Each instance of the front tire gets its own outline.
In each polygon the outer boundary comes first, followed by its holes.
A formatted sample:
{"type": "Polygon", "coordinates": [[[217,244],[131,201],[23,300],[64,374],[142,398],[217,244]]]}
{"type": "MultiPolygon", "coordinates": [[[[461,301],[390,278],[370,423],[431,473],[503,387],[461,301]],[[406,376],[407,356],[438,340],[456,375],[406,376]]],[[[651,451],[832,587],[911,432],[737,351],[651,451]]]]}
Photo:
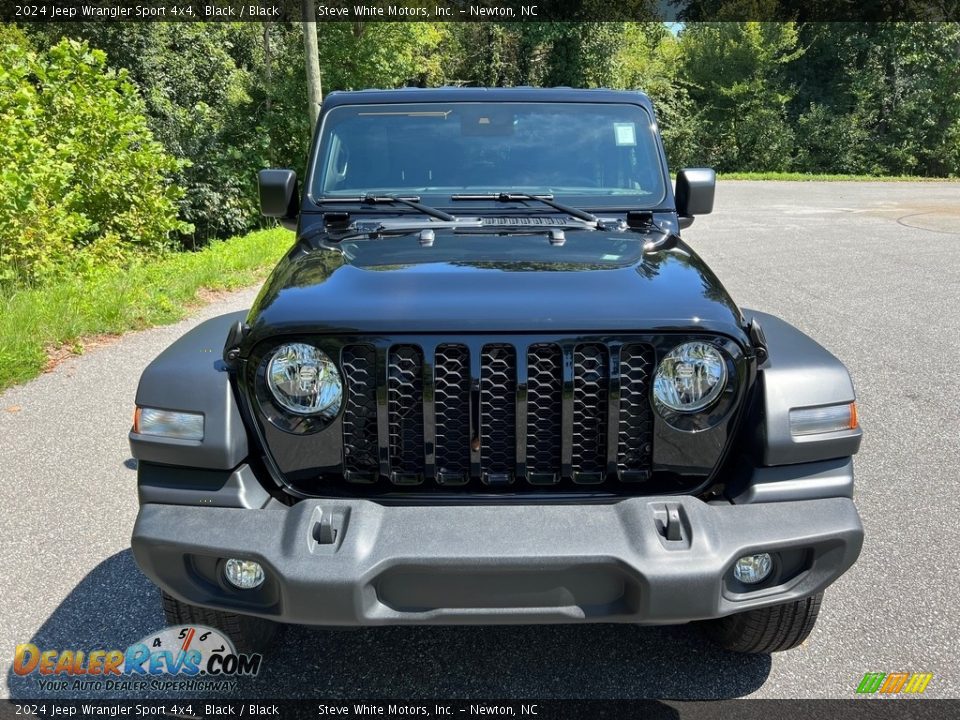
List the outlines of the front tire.
{"type": "Polygon", "coordinates": [[[257,617],[204,608],[184,603],[161,591],[163,611],[168,625],[201,625],[216,628],[230,637],[238,653],[264,653],[269,649],[277,629],[277,623],[257,617]]]}
{"type": "Polygon", "coordinates": [[[823,596],[822,592],[813,596],[789,603],[754,609],[706,622],[702,626],[705,633],[713,642],[730,651],[745,653],[772,653],[791,649],[801,644],[810,634],[818,617],[823,596]]]}

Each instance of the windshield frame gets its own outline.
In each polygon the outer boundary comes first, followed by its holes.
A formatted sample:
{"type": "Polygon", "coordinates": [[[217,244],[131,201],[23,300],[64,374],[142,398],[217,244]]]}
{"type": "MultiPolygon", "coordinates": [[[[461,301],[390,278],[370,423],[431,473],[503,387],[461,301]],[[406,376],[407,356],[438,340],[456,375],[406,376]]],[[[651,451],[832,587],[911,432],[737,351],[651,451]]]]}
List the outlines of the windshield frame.
{"type": "MultiPolygon", "coordinates": [[[[310,154],[303,197],[303,211],[329,211],[331,206],[348,206],[356,208],[355,212],[401,214],[408,211],[397,207],[361,207],[345,198],[339,203],[336,195],[314,194],[322,162],[321,153],[329,142],[326,134],[328,115],[340,109],[361,110],[372,107],[427,105],[547,105],[628,106],[642,112],[647,122],[662,184],[660,198],[626,193],[619,194],[607,193],[581,194],[549,191],[557,201],[593,212],[636,210],[649,210],[659,212],[675,212],[672,186],[658,125],[652,112],[641,103],[627,100],[607,101],[566,99],[562,101],[531,99],[502,101],[411,99],[400,102],[351,102],[339,103],[323,111],[310,154]]],[[[454,202],[450,197],[458,192],[450,191],[431,192],[416,188],[405,188],[397,191],[405,195],[417,194],[422,203],[445,210],[453,208],[462,215],[466,209],[471,214],[496,212],[502,214],[510,214],[519,210],[528,212],[534,209],[528,201],[518,200],[516,207],[493,201],[454,202]]],[[[536,210],[546,213],[558,212],[539,205],[536,210]]]]}

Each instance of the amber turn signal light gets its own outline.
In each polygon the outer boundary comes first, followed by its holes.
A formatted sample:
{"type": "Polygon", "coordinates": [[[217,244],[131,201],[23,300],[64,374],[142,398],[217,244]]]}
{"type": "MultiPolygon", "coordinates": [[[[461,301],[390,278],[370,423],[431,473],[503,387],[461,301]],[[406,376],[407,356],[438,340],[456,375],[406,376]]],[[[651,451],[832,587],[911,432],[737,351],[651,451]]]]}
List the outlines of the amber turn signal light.
{"type": "Polygon", "coordinates": [[[855,402],[819,407],[791,409],[789,415],[790,429],[792,436],[802,436],[835,432],[856,430],[859,425],[857,408],[855,402]]]}

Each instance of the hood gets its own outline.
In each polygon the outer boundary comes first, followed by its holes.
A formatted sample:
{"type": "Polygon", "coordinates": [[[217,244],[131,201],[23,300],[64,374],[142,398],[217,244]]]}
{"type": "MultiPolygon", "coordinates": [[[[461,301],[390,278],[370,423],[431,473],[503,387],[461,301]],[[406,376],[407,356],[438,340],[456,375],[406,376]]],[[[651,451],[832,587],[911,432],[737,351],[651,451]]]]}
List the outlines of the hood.
{"type": "Polygon", "coordinates": [[[248,317],[251,344],[276,334],[353,333],[571,332],[638,331],[719,332],[745,343],[743,316],[722,285],[702,260],[680,240],[654,253],[643,253],[643,243],[652,237],[646,233],[567,230],[564,245],[552,245],[546,234],[496,234],[438,230],[432,246],[422,246],[417,234],[345,241],[331,249],[308,250],[298,243],[280,262],[264,286],[248,317]]]}

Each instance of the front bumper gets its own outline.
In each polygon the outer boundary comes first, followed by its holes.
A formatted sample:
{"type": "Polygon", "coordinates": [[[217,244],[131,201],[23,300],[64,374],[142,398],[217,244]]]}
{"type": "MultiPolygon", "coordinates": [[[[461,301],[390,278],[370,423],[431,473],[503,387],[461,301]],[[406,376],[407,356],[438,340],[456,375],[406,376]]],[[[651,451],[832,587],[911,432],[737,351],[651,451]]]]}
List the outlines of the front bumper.
{"type": "Polygon", "coordinates": [[[296,623],[326,625],[543,623],[586,622],[685,623],[798,599],[823,590],[853,564],[861,549],[864,532],[852,500],[844,497],[746,505],[709,505],[691,496],[628,498],[612,504],[579,505],[439,506],[385,506],[369,500],[304,500],[289,508],[271,500],[263,509],[195,507],[149,503],[141,507],[131,542],[137,564],[156,584],[184,602],[296,623]],[[776,553],[774,577],[754,590],[738,584],[730,571],[737,557],[756,552],[776,553]],[[262,563],[268,580],[254,591],[235,591],[222,580],[222,562],[232,556],[262,563]]]}

